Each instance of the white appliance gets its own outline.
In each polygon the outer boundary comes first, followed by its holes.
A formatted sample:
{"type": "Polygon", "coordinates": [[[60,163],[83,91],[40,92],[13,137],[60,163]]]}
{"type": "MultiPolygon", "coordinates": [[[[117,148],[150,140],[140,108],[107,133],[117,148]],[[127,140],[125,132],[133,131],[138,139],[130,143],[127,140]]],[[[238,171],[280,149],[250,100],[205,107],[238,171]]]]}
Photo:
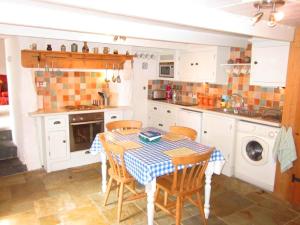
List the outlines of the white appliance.
{"type": "Polygon", "coordinates": [[[264,125],[242,121],[239,121],[237,126],[236,149],[235,172],[235,176],[240,179],[257,186],[273,192],[275,176],[276,162],[273,157],[273,148],[275,140],[280,128],[264,125]]]}
{"type": "Polygon", "coordinates": [[[159,77],[170,78],[174,78],[174,62],[160,62],[159,65],[159,77]]]}
{"type": "Polygon", "coordinates": [[[183,126],[191,128],[197,131],[197,136],[196,141],[199,142],[200,142],[201,138],[202,117],[202,113],[197,111],[194,111],[186,109],[181,108],[178,112],[177,116],[177,120],[176,125],[181,126],[183,126]]]}

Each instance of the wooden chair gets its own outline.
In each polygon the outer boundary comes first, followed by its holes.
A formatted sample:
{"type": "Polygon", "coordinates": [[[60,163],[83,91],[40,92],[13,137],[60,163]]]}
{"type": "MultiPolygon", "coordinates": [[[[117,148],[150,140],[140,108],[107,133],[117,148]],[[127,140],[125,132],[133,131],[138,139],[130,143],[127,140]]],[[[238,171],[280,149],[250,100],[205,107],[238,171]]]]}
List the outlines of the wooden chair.
{"type": "Polygon", "coordinates": [[[182,126],[170,126],[169,130],[172,134],[173,133],[185,136],[189,138],[194,141],[196,139],[197,135],[197,131],[194,130],[194,129],[182,126]]]}
{"type": "Polygon", "coordinates": [[[203,204],[201,199],[200,192],[202,190],[205,171],[212,152],[215,148],[210,148],[209,151],[203,154],[194,154],[186,156],[176,157],[172,157],[172,162],[175,168],[175,172],[170,175],[162,176],[157,179],[157,188],[155,198],[155,206],[173,216],[176,218],[176,225],[179,225],[181,220],[182,214],[182,209],[184,202],[186,199],[199,208],[200,215],[205,225],[207,224],[204,213],[203,204]],[[176,197],[176,202],[159,196],[161,190],[169,195],[176,197]],[[181,165],[185,166],[181,171],[178,167],[181,165]],[[195,194],[196,199],[192,198],[195,194]]]}
{"type": "Polygon", "coordinates": [[[134,200],[139,199],[146,196],[146,192],[137,193],[135,189],[135,178],[133,177],[127,172],[124,159],[124,153],[125,149],[121,146],[108,142],[105,137],[103,132],[100,136],[100,140],[104,148],[109,162],[110,168],[108,172],[109,176],[110,176],[107,188],[104,199],[104,206],[106,206],[109,195],[113,187],[112,185],[115,180],[117,189],[118,199],[117,221],[120,222],[123,201],[130,201],[134,200]],[[124,191],[125,186],[129,191],[133,193],[133,195],[131,195],[125,199],[124,199],[123,195],[124,191]]]}
{"type": "Polygon", "coordinates": [[[106,126],[107,130],[110,131],[122,129],[141,129],[142,127],[142,123],[141,121],[131,120],[118,120],[120,121],[115,121],[107,123],[106,126]]]}

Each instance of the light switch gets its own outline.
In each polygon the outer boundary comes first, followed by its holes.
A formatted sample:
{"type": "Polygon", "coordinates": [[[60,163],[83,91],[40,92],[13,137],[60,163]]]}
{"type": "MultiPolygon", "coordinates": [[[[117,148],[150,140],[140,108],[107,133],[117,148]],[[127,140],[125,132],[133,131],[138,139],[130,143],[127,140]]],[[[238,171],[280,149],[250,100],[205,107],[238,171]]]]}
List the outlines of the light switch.
{"type": "Polygon", "coordinates": [[[142,64],[142,68],[143,70],[147,70],[148,68],[148,62],[143,62],[142,64]]]}

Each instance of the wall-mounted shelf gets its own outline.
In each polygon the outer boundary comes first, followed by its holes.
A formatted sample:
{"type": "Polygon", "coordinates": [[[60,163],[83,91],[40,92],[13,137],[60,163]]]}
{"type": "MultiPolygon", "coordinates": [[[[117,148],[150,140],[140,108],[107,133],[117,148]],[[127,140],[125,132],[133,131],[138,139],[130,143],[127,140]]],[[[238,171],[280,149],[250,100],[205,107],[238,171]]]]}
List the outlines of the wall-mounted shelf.
{"type": "Polygon", "coordinates": [[[131,60],[132,62],[134,55],[107,54],[82,53],[74,52],[47,51],[46,51],[22,50],[21,55],[22,66],[26,68],[43,68],[47,67],[81,69],[123,69],[124,61],[131,60]]]}
{"type": "Polygon", "coordinates": [[[241,74],[250,74],[251,64],[249,63],[238,63],[234,64],[220,64],[220,66],[224,67],[226,74],[232,74],[234,76],[239,76],[241,74]]]}
{"type": "Polygon", "coordinates": [[[251,63],[237,63],[235,64],[219,64],[222,66],[251,66],[251,63]]]}

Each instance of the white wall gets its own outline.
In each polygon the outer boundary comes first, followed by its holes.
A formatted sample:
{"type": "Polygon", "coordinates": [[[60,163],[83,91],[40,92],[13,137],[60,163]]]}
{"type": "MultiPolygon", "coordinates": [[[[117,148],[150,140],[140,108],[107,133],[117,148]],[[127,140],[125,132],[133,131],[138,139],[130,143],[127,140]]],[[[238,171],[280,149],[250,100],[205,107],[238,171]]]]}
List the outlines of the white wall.
{"type": "Polygon", "coordinates": [[[6,68],[5,55],[4,40],[5,39],[0,39],[0,74],[6,74],[6,68]]]}
{"type": "MultiPolygon", "coordinates": [[[[39,142],[38,143],[39,134],[37,128],[37,121],[28,115],[29,113],[37,110],[38,108],[37,95],[35,91],[34,78],[32,69],[24,68],[21,65],[21,50],[29,48],[30,44],[37,43],[38,49],[45,49],[47,44],[52,44],[53,50],[59,50],[61,44],[65,44],[69,51],[72,41],[53,40],[18,37],[13,37],[5,39],[5,46],[7,65],[8,82],[10,95],[11,107],[13,135],[14,141],[18,147],[18,156],[27,166],[29,170],[39,169],[41,166],[39,142]]],[[[111,90],[118,93],[117,105],[130,105],[132,100],[132,74],[131,63],[126,63],[124,71],[121,72],[122,83],[120,84],[110,82],[111,90]]],[[[120,54],[132,49],[127,46],[109,46],[112,49],[117,48],[120,54]]],[[[96,46],[102,50],[103,45],[98,43],[89,43],[90,51],[96,46]]],[[[78,42],[80,51],[83,43],[78,42]]]]}

